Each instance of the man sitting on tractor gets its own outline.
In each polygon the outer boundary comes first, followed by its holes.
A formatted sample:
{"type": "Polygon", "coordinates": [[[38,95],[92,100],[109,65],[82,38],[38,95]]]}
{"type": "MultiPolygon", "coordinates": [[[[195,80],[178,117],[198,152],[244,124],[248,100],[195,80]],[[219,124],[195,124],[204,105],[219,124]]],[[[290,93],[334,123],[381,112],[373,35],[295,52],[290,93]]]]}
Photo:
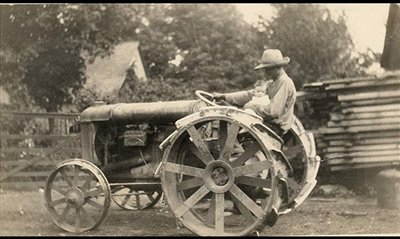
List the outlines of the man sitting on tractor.
{"type": "Polygon", "coordinates": [[[267,91],[270,101],[260,102],[251,101],[255,93],[254,89],[250,90],[223,94],[219,93],[214,93],[213,96],[215,100],[224,100],[233,105],[253,110],[253,111],[264,119],[264,124],[270,128],[281,137],[288,132],[294,121],[294,107],[296,99],[296,90],[293,81],[286,73],[283,67],[287,65],[290,61],[290,57],[283,57],[281,51],[277,49],[268,49],[263,52],[261,59],[261,63],[253,69],[258,70],[263,69],[264,71],[266,80],[272,80],[267,87],[267,91]]]}

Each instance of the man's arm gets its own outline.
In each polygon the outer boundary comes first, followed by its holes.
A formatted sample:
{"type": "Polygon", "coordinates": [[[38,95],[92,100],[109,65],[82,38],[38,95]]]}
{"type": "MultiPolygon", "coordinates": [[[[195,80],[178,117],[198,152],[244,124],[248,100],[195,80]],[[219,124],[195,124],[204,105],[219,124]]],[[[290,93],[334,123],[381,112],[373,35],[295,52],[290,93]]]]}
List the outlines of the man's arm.
{"type": "Polygon", "coordinates": [[[246,103],[250,101],[254,95],[254,91],[252,88],[252,90],[229,93],[224,94],[225,96],[225,100],[229,103],[233,105],[235,105],[239,107],[243,107],[246,103]]]}

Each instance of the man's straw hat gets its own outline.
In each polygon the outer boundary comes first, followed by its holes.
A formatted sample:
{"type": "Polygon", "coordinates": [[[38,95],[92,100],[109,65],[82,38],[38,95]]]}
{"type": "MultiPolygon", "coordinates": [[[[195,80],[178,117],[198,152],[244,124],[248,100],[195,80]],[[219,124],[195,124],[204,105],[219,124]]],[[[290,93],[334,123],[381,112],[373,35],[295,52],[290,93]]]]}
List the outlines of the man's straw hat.
{"type": "Polygon", "coordinates": [[[286,65],[290,62],[290,58],[288,57],[283,57],[281,51],[277,49],[268,49],[264,51],[261,58],[261,63],[254,68],[256,70],[258,70],[264,68],[269,68],[273,67],[286,65]]]}

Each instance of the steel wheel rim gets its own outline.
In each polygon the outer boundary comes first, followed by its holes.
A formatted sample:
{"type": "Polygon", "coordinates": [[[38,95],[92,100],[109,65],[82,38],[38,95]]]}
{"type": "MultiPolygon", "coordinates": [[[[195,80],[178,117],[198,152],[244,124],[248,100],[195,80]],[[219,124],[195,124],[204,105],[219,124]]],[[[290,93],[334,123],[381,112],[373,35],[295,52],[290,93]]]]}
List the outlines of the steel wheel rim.
{"type": "MultiPolygon", "coordinates": [[[[226,163],[221,166],[218,162],[213,169],[211,165],[220,160],[216,160],[210,163],[204,162],[204,169],[200,170],[191,168],[176,166],[180,162],[170,163],[173,156],[169,158],[164,158],[165,162],[162,174],[162,182],[163,190],[169,203],[170,207],[179,220],[188,228],[199,235],[204,235],[208,236],[213,235],[246,235],[256,230],[260,230],[265,226],[264,221],[273,204],[273,198],[278,197],[278,191],[271,185],[275,185],[275,173],[269,153],[265,153],[266,149],[260,142],[259,138],[256,134],[252,133],[249,127],[226,117],[220,117],[216,120],[227,122],[229,125],[226,133],[232,135],[238,132],[240,128],[246,129],[254,138],[258,144],[259,150],[253,153],[262,151],[268,160],[265,164],[261,162],[256,166],[261,167],[269,167],[262,170],[268,169],[269,173],[270,195],[265,201],[262,206],[258,206],[237,184],[237,179],[241,177],[247,177],[240,172],[250,168],[245,165],[231,165],[226,163]],[[229,222],[229,218],[225,218],[225,213],[224,206],[230,196],[233,204],[238,206],[242,217],[250,215],[245,211],[248,210],[253,217],[253,222],[246,225],[244,229],[232,230],[232,228],[225,228],[225,224],[229,222]],[[185,182],[180,182],[174,179],[174,174],[184,173],[197,176],[186,181],[191,181],[192,185],[199,185],[197,191],[187,198],[183,193],[177,189],[171,190],[168,185],[185,185],[186,188],[191,183],[185,182]],[[235,183],[231,183],[231,176],[228,176],[229,179],[225,182],[223,180],[220,190],[213,189],[212,179],[209,172],[220,166],[227,171],[233,171],[233,179],[235,183]],[[210,194],[212,194],[209,205],[209,211],[214,209],[214,213],[210,216],[215,218],[212,224],[214,228],[210,227],[205,221],[209,221],[209,212],[206,220],[204,215],[200,215],[194,208],[198,202],[210,194]],[[175,191],[180,197],[169,195],[175,191]],[[244,200],[245,204],[240,202],[244,200]]],[[[189,126],[186,130],[191,137],[196,139],[195,131],[189,126]]],[[[178,142],[184,138],[184,132],[174,139],[171,144],[178,142]]],[[[172,150],[170,146],[166,151],[164,155],[169,155],[172,150]]],[[[193,123],[193,125],[204,123],[204,119],[193,123]]],[[[261,182],[265,184],[266,180],[263,181],[257,180],[257,185],[261,182]]],[[[246,163],[245,156],[241,161],[246,163]]],[[[259,173],[261,170],[252,170],[259,173]]],[[[223,149],[221,155],[225,155],[223,149]]],[[[233,144],[230,141],[229,145],[233,144]]]]}
{"type": "MultiPolygon", "coordinates": [[[[294,167],[294,173],[296,174],[297,173],[302,175],[291,175],[287,177],[288,184],[289,190],[289,199],[287,203],[281,205],[282,209],[290,205],[293,201],[298,195],[301,189],[304,185],[306,179],[307,169],[306,158],[305,160],[303,156],[303,160],[302,168],[296,170],[294,167]]],[[[291,147],[299,147],[298,151],[297,149],[297,154],[306,156],[305,150],[304,149],[299,146],[301,146],[301,142],[300,141],[296,135],[294,135],[287,144],[284,145],[284,147],[288,145],[289,151],[291,147]]],[[[288,157],[289,162],[293,165],[294,161],[289,158],[288,157]]],[[[281,150],[284,152],[287,150],[281,150]]]]}
{"type": "Polygon", "coordinates": [[[93,164],[83,160],[75,159],[63,162],[51,173],[46,183],[45,195],[45,205],[50,213],[55,224],[66,231],[78,233],[93,229],[99,226],[106,218],[110,205],[111,197],[110,188],[106,178],[100,170],[93,164]],[[72,177],[68,174],[72,173],[72,177]]]}
{"type": "Polygon", "coordinates": [[[313,147],[312,143],[307,136],[307,134],[299,120],[296,117],[294,124],[289,132],[285,137],[288,137],[282,147],[282,151],[289,161],[293,168],[293,175],[290,175],[286,178],[287,180],[289,192],[289,200],[281,205],[280,212],[288,213],[288,209],[293,210],[293,207],[299,205],[295,201],[300,194],[301,191],[306,184],[309,179],[307,176],[309,175],[310,157],[315,157],[311,151],[311,149],[306,150],[305,144],[308,144],[308,147],[313,147]]]}

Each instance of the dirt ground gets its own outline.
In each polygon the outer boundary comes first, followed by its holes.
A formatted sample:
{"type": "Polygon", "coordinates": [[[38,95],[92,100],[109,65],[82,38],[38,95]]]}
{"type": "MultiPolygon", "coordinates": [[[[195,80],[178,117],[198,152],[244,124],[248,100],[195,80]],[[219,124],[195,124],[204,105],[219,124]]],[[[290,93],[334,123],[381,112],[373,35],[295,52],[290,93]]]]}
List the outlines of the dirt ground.
{"type": "MultiPolygon", "coordinates": [[[[268,227],[260,234],[264,236],[271,235],[277,236],[288,235],[400,235],[400,210],[379,209],[376,205],[376,199],[357,196],[347,198],[326,198],[310,197],[301,205],[289,214],[281,216],[273,227],[268,227]]],[[[22,191],[1,189],[0,194],[0,236],[21,236],[25,235],[34,236],[68,236],[75,235],[58,228],[52,221],[50,215],[45,208],[42,190],[22,191]]],[[[159,202],[154,208],[136,212],[124,210],[113,203],[106,219],[97,229],[80,234],[84,236],[96,235],[101,236],[178,236],[190,236],[194,235],[188,230],[183,228],[177,229],[174,218],[167,206],[159,202]]]]}

